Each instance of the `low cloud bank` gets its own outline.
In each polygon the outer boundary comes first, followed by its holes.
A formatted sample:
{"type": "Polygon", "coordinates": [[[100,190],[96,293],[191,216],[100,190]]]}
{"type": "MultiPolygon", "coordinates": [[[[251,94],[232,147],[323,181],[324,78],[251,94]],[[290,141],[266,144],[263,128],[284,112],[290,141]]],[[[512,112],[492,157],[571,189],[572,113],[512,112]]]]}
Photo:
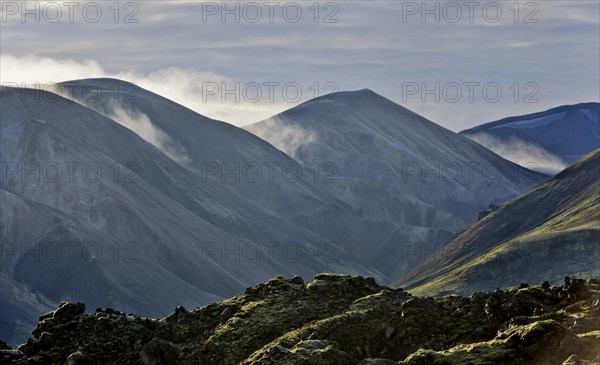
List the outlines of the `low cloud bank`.
{"type": "Polygon", "coordinates": [[[287,109],[293,105],[282,99],[281,91],[275,94],[275,100],[270,100],[266,94],[266,87],[261,86],[262,97],[256,102],[245,101],[243,87],[250,83],[243,83],[212,71],[205,71],[172,67],[160,69],[149,73],[127,70],[108,72],[95,60],[78,60],[31,56],[18,57],[11,55],[0,55],[0,84],[10,86],[18,86],[55,83],[80,79],[108,77],[121,79],[135,84],[165,97],[210,118],[222,120],[235,125],[241,126],[260,121],[287,109]],[[234,90],[238,84],[237,99],[235,93],[227,93],[228,90],[234,90]]]}
{"type": "Polygon", "coordinates": [[[536,164],[540,172],[551,174],[555,174],[567,167],[569,165],[559,157],[539,146],[514,137],[507,140],[500,139],[486,133],[477,133],[465,135],[471,139],[506,159],[523,166],[528,167],[532,164],[536,164]]]}

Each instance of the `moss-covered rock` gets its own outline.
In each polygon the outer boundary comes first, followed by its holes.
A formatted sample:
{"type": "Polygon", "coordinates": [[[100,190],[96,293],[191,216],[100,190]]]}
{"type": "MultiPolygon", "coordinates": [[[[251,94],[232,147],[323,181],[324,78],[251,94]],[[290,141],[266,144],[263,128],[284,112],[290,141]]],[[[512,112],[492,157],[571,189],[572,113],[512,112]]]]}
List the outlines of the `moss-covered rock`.
{"type": "Polygon", "coordinates": [[[191,311],[179,307],[165,319],[148,319],[107,308],[86,314],[83,304],[62,303],[57,310],[41,317],[30,339],[17,350],[0,350],[0,363],[29,364],[241,364],[390,364],[394,363],[417,364],[591,364],[600,354],[600,285],[596,282],[567,278],[563,286],[534,285],[488,293],[478,292],[469,297],[453,296],[434,298],[415,297],[400,289],[392,289],[378,285],[372,278],[327,274],[319,274],[308,284],[298,277],[287,279],[279,277],[246,290],[244,294],[191,311]]]}

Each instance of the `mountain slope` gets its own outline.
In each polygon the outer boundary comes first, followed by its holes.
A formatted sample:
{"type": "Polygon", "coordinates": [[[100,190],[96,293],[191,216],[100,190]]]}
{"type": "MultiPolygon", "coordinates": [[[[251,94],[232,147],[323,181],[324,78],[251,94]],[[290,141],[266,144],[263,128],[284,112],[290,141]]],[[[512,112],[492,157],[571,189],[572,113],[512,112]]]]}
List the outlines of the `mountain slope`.
{"type": "Polygon", "coordinates": [[[565,166],[570,164],[592,151],[600,147],[600,103],[580,103],[582,104],[560,106],[546,111],[520,116],[509,117],[496,121],[483,124],[459,133],[473,139],[508,159],[519,158],[528,160],[542,166],[549,163],[548,159],[553,159],[555,164],[560,166],[563,161],[565,166]]]}
{"type": "Polygon", "coordinates": [[[521,282],[535,282],[541,278],[556,282],[566,275],[598,275],[600,268],[600,148],[533,190],[507,203],[468,228],[444,246],[438,253],[398,280],[396,284],[410,289],[414,292],[432,294],[452,292],[465,294],[478,290],[490,290],[517,285],[521,282]]]}
{"type": "MultiPolygon", "coordinates": [[[[213,177],[205,180],[130,130],[82,105],[46,92],[3,88],[0,95],[2,101],[0,141],[2,161],[1,182],[2,213],[0,217],[3,247],[2,282],[2,297],[14,310],[1,312],[4,331],[15,334],[16,320],[32,324],[43,309],[64,299],[86,301],[93,306],[112,306],[146,315],[160,316],[175,305],[196,305],[230,295],[278,273],[310,275],[322,271],[377,273],[361,265],[346,251],[333,244],[328,245],[336,261],[319,252],[313,254],[313,245],[330,241],[244,198],[213,177]],[[18,287],[31,294],[26,306],[19,297],[18,287]]],[[[289,157],[247,132],[240,131],[260,152],[273,151],[264,161],[274,156],[292,161],[289,157]]],[[[290,194],[293,198],[307,201],[306,205],[316,204],[309,194],[290,194]]],[[[272,183],[273,190],[287,193],[292,185],[272,183]]],[[[211,135],[210,144],[224,144],[217,135],[211,135]]]]}
{"type": "Polygon", "coordinates": [[[476,219],[478,213],[490,204],[503,202],[528,190],[545,178],[505,160],[470,140],[445,129],[369,90],[341,92],[307,102],[262,122],[245,127],[308,166],[328,165],[336,172],[337,182],[323,186],[373,222],[366,230],[356,223],[342,220],[322,221],[306,216],[306,225],[320,232],[328,229],[336,231],[343,241],[369,263],[377,263],[377,267],[388,276],[397,276],[411,268],[453,236],[457,232],[476,219]]]}
{"type": "Polygon", "coordinates": [[[325,204],[328,197],[311,183],[309,170],[300,174],[303,178],[291,181],[285,178],[284,167],[296,164],[293,159],[252,134],[230,124],[208,118],[156,94],[125,81],[112,79],[85,79],[61,83],[64,94],[72,95],[76,101],[126,126],[148,140],[153,139],[162,151],[199,176],[203,184],[212,185],[216,179],[216,184],[229,194],[255,200],[262,208],[270,210],[278,214],[290,214],[291,208],[284,212],[282,208],[302,202],[304,206],[295,206],[301,212],[306,205],[308,210],[325,204]]]}
{"type": "MultiPolygon", "coordinates": [[[[172,145],[176,145],[186,158],[178,162],[207,187],[217,190],[216,195],[230,204],[241,205],[255,213],[252,217],[263,222],[283,220],[301,230],[305,230],[315,237],[305,245],[308,254],[321,256],[337,271],[359,273],[365,271],[351,263],[358,258],[363,261],[363,251],[372,249],[362,243],[348,240],[349,235],[365,237],[379,231],[384,238],[394,236],[397,225],[423,236],[433,229],[433,235],[445,240],[462,225],[453,222],[448,229],[435,227],[440,218],[428,216],[428,227],[403,226],[403,222],[380,222],[381,213],[365,212],[343,197],[343,191],[334,188],[337,176],[322,165],[316,166],[303,165],[254,134],[226,123],[209,119],[158,95],[121,80],[107,79],[88,79],[61,83],[66,92],[79,102],[104,115],[112,118],[142,135],[146,133],[146,128],[136,128],[145,117],[160,134],[164,133],[172,145]]],[[[392,277],[382,270],[369,269],[371,274],[384,281],[392,277]]],[[[253,238],[260,242],[271,242],[272,238],[261,236],[261,230],[255,229],[253,238]]],[[[277,241],[296,243],[298,235],[288,231],[288,235],[277,241]]],[[[424,208],[414,214],[426,215],[424,208]]],[[[396,207],[404,204],[401,200],[395,202],[396,207]]],[[[376,268],[380,264],[372,261],[376,268]]],[[[163,142],[162,150],[167,149],[163,142]]]]}
{"type": "MultiPolygon", "coordinates": [[[[475,144],[413,114],[371,92],[342,94],[349,98],[341,109],[331,111],[354,121],[348,124],[348,137],[358,132],[359,138],[338,139],[334,154],[318,154],[321,158],[337,163],[343,175],[324,166],[303,166],[283,152],[249,132],[202,116],[151,92],[120,80],[96,79],[62,83],[63,98],[47,92],[6,88],[1,89],[0,130],[2,196],[1,239],[11,244],[0,270],[4,283],[0,289],[11,311],[1,313],[12,334],[21,326],[14,318],[32,323],[42,310],[62,300],[81,300],[92,306],[111,306],[149,316],[161,316],[172,305],[196,305],[231,295],[276,274],[309,275],[324,271],[370,275],[385,283],[415,265],[469,222],[490,202],[500,202],[525,190],[542,177],[519,168],[475,144]],[[494,163],[501,172],[497,179],[486,179],[477,171],[455,182],[446,181],[451,169],[431,170],[436,164],[451,163],[464,167],[470,160],[482,167],[494,163]],[[406,174],[404,182],[401,167],[427,167],[424,177],[440,181],[421,181],[417,170],[406,174]],[[382,144],[383,131],[395,137],[382,144]],[[427,154],[414,152],[416,140],[427,154]],[[374,121],[366,117],[375,112],[379,117],[374,121]],[[301,178],[288,178],[295,170],[301,178]]],[[[308,102],[309,109],[325,106],[308,102]]],[[[336,137],[327,129],[322,137],[336,137]]]]}

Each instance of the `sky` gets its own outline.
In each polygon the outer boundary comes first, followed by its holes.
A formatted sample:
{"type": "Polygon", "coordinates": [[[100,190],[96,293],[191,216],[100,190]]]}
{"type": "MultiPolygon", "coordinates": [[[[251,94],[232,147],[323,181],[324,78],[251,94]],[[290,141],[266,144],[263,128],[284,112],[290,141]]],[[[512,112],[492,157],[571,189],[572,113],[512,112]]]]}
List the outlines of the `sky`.
{"type": "Polygon", "coordinates": [[[158,1],[2,1],[0,9],[0,81],[5,85],[32,85],[95,77],[114,77],[124,79],[174,100],[204,115],[241,126],[262,120],[312,98],[332,91],[370,89],[452,130],[456,131],[504,117],[541,111],[560,105],[600,100],[600,1],[398,1],[246,1],[242,2],[158,1]]]}

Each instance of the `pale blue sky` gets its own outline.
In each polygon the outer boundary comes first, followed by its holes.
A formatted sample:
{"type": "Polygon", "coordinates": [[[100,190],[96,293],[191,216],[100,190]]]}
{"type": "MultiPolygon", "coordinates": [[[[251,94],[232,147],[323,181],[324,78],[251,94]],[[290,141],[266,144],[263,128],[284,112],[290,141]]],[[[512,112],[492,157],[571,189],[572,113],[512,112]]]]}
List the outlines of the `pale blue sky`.
{"type": "MultiPolygon", "coordinates": [[[[120,2],[118,18],[115,23],[114,1],[97,1],[103,15],[97,23],[87,22],[82,13],[83,2],[74,10],[71,24],[65,2],[40,2],[40,23],[31,14],[22,22],[22,9],[15,9],[9,3],[21,6],[21,2],[3,2],[0,36],[2,82],[54,82],[76,77],[115,76],[124,77],[185,104],[206,115],[240,125],[259,120],[295,105],[283,99],[281,87],[275,89],[275,99],[272,103],[265,95],[256,103],[228,101],[223,103],[215,97],[203,100],[201,82],[257,83],[266,90],[267,82],[299,83],[303,101],[315,95],[310,86],[318,82],[321,89],[330,81],[343,90],[369,88],[449,128],[457,131],[473,125],[507,116],[539,111],[563,104],[598,100],[600,96],[600,1],[520,1],[517,21],[515,1],[477,2],[470,22],[468,2],[438,1],[440,22],[436,24],[433,13],[422,23],[422,2],[382,1],[359,1],[319,2],[319,21],[315,23],[314,1],[301,2],[303,13],[298,22],[292,23],[296,8],[295,3],[280,1],[278,6],[272,5],[274,17],[270,23],[268,2],[258,1],[246,7],[246,18],[242,12],[238,24],[232,14],[222,23],[222,2],[156,1],[120,2]],[[438,103],[430,93],[422,103],[421,93],[410,88],[416,85],[434,89],[436,82],[440,84],[441,97],[438,103]],[[473,102],[468,102],[468,82],[480,83],[474,89],[473,102]],[[46,21],[56,16],[55,5],[64,12],[56,24],[46,21]],[[498,86],[503,94],[499,102],[490,102],[498,86]],[[257,23],[250,22],[256,15],[254,4],[264,13],[257,23]],[[456,95],[456,84],[464,94],[459,102],[450,102],[456,95]],[[124,23],[125,17],[134,10],[136,23],[124,23]],[[484,84],[492,85],[486,100],[481,93],[484,84]],[[497,8],[503,12],[496,23],[491,22],[497,8]],[[462,18],[452,23],[458,8],[463,12],[462,18]],[[282,15],[285,4],[290,16],[287,21],[282,15]],[[515,103],[515,82],[521,90],[515,103]],[[537,102],[524,103],[530,93],[537,102]],[[325,23],[327,14],[337,23],[325,23]],[[484,6],[488,11],[488,20],[482,14],[484,6]]],[[[88,8],[90,17],[94,16],[95,5],[88,8]]],[[[436,2],[428,1],[426,5],[435,10],[436,2]]]]}

